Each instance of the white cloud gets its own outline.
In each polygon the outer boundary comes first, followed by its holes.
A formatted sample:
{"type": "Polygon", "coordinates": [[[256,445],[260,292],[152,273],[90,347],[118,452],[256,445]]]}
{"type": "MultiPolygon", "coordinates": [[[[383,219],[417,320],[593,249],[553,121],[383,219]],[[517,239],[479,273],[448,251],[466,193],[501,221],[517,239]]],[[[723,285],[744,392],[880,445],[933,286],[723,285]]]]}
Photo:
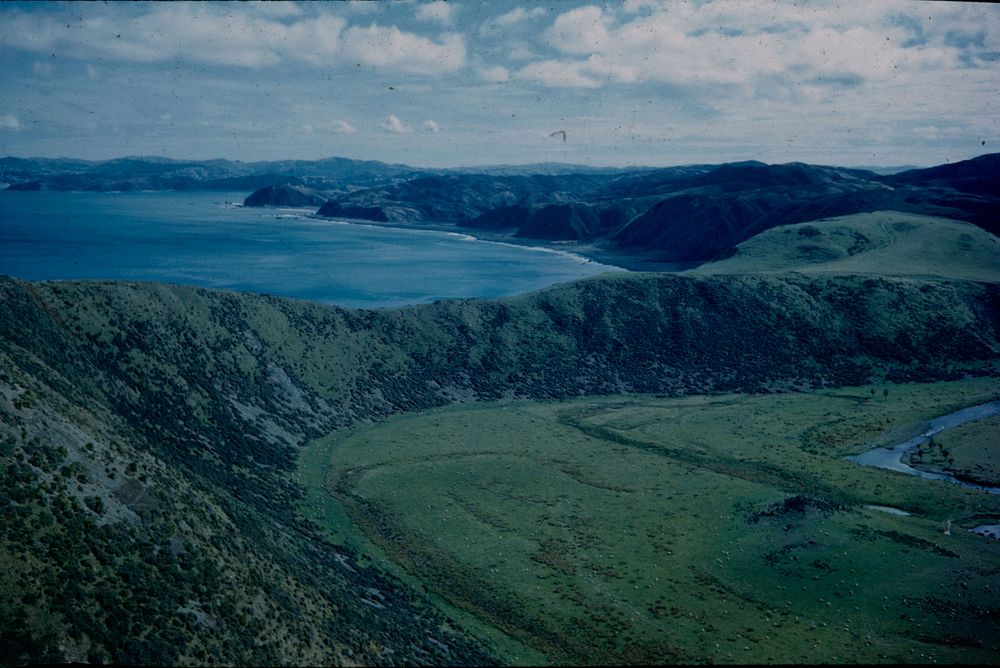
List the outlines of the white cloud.
{"type": "Polygon", "coordinates": [[[459,33],[447,33],[440,36],[441,41],[437,42],[411,33],[403,32],[394,26],[384,27],[373,23],[367,28],[351,27],[342,34],[343,49],[346,56],[355,61],[378,67],[392,68],[415,74],[432,74],[453,72],[464,67],[466,60],[465,38],[459,33]]]}
{"type": "Polygon", "coordinates": [[[646,9],[654,10],[664,8],[664,5],[656,0],[624,0],[622,4],[624,11],[628,14],[634,14],[646,9]]]}
{"type": "Polygon", "coordinates": [[[607,51],[612,44],[607,27],[612,21],[612,16],[604,13],[600,7],[588,6],[574,9],[559,15],[548,32],[549,42],[556,48],[566,53],[576,55],[585,55],[607,51]]]}
{"type": "Polygon", "coordinates": [[[531,60],[537,57],[537,54],[526,44],[522,42],[514,42],[509,45],[507,49],[507,56],[510,61],[520,61],[531,60]]]}
{"type": "Polygon", "coordinates": [[[495,66],[488,68],[484,68],[480,70],[480,75],[483,79],[492,83],[502,83],[508,81],[510,78],[510,73],[504,66],[495,66]]]}
{"type": "Polygon", "coordinates": [[[334,133],[343,134],[353,134],[357,133],[357,129],[354,126],[347,122],[342,120],[334,120],[331,129],[334,133]]]}
{"type": "MultiPolygon", "coordinates": [[[[57,12],[28,12],[16,9],[6,12],[0,26],[0,44],[27,51],[95,61],[101,59],[140,63],[181,61],[254,68],[304,62],[319,66],[361,63],[413,74],[451,73],[466,65],[465,36],[454,31],[432,38],[375,23],[366,26],[349,26],[344,18],[326,13],[324,6],[312,15],[289,10],[262,12],[253,11],[256,6],[237,3],[152,3],[140,6],[143,13],[122,15],[114,7],[94,6],[79,17],[57,12]]],[[[453,11],[450,4],[421,5],[430,14],[442,18],[453,11]]]]}
{"type": "Polygon", "coordinates": [[[87,64],[85,70],[86,68],[86,73],[89,78],[93,80],[100,80],[100,75],[96,68],[92,64],[87,64]]]}
{"type": "Polygon", "coordinates": [[[356,134],[358,131],[356,127],[346,121],[338,119],[330,119],[332,120],[322,122],[306,124],[302,126],[303,130],[308,134],[318,131],[325,131],[332,132],[336,134],[356,134]]]}
{"type": "Polygon", "coordinates": [[[433,133],[438,133],[442,130],[440,126],[435,120],[428,119],[423,122],[423,127],[433,133]]]}
{"type": "Polygon", "coordinates": [[[254,13],[263,15],[279,17],[286,17],[301,16],[304,12],[296,2],[288,1],[263,0],[257,1],[256,0],[247,3],[254,13]]]}
{"type": "Polygon", "coordinates": [[[253,5],[201,3],[151,3],[144,14],[123,18],[114,14],[113,9],[94,10],[72,19],[59,14],[9,11],[0,27],[0,43],[37,53],[52,53],[79,58],[101,58],[146,63],[178,60],[248,67],[273,65],[288,59],[320,64],[329,62],[336,52],[339,33],[346,25],[345,19],[323,14],[290,22],[274,19],[269,12],[255,12],[253,5]]]}
{"type": "Polygon", "coordinates": [[[160,123],[167,125],[172,124],[174,118],[172,114],[168,113],[162,113],[159,117],[160,123]]]}
{"type": "Polygon", "coordinates": [[[859,9],[865,16],[847,15],[829,6],[715,1],[693,7],[688,3],[668,3],[649,16],[626,15],[621,22],[612,10],[594,6],[577,7],[560,14],[546,33],[548,43],[569,58],[534,63],[523,71],[526,77],[555,85],[591,87],[597,82],[627,83],[649,81],[688,84],[728,84],[755,85],[758,80],[779,77],[789,85],[842,85],[873,80],[884,81],[905,71],[958,68],[963,60],[985,67],[990,53],[1000,50],[1000,41],[992,31],[975,31],[973,18],[983,12],[950,5],[945,10],[908,3],[868,3],[859,9]],[[923,43],[913,41],[913,25],[933,27],[933,34],[923,36],[923,43]],[[955,34],[964,35],[965,51],[955,44],[955,34]]]}
{"type": "Polygon", "coordinates": [[[407,126],[394,114],[390,114],[382,125],[381,127],[390,133],[400,134],[410,133],[414,131],[411,127],[407,126]]]}
{"type": "Polygon", "coordinates": [[[510,11],[485,21],[480,27],[479,33],[484,36],[490,36],[498,34],[511,27],[521,23],[539,18],[548,14],[547,8],[537,6],[527,10],[522,7],[518,7],[510,11]]]}
{"type": "Polygon", "coordinates": [[[454,23],[454,12],[456,8],[454,4],[441,0],[437,0],[426,4],[419,4],[415,13],[415,18],[420,21],[441,23],[441,25],[450,26],[454,23]]]}
{"type": "Polygon", "coordinates": [[[571,87],[596,88],[600,86],[601,82],[594,78],[587,76],[586,71],[586,62],[548,60],[528,64],[517,72],[516,78],[536,81],[548,86],[559,87],[571,87]]]}
{"type": "Polygon", "coordinates": [[[23,127],[17,116],[8,113],[0,115],[0,129],[19,130],[23,127]]]}

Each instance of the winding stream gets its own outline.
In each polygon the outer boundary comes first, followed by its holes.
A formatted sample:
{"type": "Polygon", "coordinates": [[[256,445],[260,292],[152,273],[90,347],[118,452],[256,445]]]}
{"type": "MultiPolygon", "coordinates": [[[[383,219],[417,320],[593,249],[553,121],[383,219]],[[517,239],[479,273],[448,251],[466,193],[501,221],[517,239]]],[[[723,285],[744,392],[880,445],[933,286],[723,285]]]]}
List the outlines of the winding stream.
{"type": "Polygon", "coordinates": [[[848,456],[847,459],[863,466],[876,467],[918,476],[926,479],[947,481],[967,488],[979,490],[994,494],[1000,494],[1000,487],[980,485],[964,481],[946,473],[926,471],[909,466],[901,461],[904,455],[937,434],[968,422],[1000,414],[1000,400],[966,408],[928,421],[924,432],[906,441],[890,447],[875,448],[856,455],[848,456]]]}

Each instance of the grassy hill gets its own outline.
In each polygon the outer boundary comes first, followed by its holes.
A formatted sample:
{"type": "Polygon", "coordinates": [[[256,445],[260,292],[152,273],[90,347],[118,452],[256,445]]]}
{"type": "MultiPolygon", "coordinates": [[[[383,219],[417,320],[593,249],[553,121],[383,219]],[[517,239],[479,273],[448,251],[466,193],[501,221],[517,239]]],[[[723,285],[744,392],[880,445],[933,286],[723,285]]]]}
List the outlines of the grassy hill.
{"type": "Polygon", "coordinates": [[[351,425],[468,399],[551,398],[632,392],[684,395],[709,392],[771,392],[799,388],[997,375],[1000,365],[1000,287],[993,284],[849,276],[686,276],[612,275],[499,301],[461,301],[382,311],[346,310],[274,298],[153,284],[0,280],[0,482],[6,521],[0,543],[0,654],[16,662],[96,661],[141,664],[476,664],[510,659],[511,641],[467,628],[412,582],[405,583],[347,545],[333,544],[322,529],[299,514],[303,491],[295,477],[297,457],[308,441],[351,425]]]}
{"type": "Polygon", "coordinates": [[[952,220],[899,212],[883,211],[821,220],[770,229],[740,244],[729,258],[700,266],[691,272],[698,275],[792,271],[811,274],[829,273],[908,276],[994,282],[1000,281],[1000,238],[970,224],[952,220]]]}

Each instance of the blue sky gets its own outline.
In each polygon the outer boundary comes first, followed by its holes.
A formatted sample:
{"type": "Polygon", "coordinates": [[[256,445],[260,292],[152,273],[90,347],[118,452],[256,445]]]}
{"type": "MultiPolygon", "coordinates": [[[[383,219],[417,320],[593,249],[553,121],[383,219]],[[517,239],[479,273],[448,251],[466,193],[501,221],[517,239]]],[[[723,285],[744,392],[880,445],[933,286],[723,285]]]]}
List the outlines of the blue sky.
{"type": "Polygon", "coordinates": [[[0,155],[102,159],[132,155],[238,160],[311,159],[334,156],[443,167],[554,161],[611,166],[710,163],[749,159],[849,165],[931,165],[999,151],[1000,6],[975,3],[915,2],[653,2],[638,0],[603,4],[581,2],[89,3],[2,3],[0,11],[0,155]]]}

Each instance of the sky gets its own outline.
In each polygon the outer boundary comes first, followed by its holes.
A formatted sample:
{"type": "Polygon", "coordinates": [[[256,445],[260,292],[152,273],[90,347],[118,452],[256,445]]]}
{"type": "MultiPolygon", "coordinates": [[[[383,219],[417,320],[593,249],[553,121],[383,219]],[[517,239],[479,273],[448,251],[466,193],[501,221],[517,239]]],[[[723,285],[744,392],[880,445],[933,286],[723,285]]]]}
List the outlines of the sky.
{"type": "Polygon", "coordinates": [[[659,166],[751,160],[863,166],[933,165],[1000,151],[1000,4],[936,2],[810,2],[630,0],[600,4],[570,1],[527,2],[403,1],[390,2],[0,3],[0,156],[106,159],[134,155],[189,159],[273,160],[342,157],[433,167],[559,162],[600,166],[659,166]]]}

